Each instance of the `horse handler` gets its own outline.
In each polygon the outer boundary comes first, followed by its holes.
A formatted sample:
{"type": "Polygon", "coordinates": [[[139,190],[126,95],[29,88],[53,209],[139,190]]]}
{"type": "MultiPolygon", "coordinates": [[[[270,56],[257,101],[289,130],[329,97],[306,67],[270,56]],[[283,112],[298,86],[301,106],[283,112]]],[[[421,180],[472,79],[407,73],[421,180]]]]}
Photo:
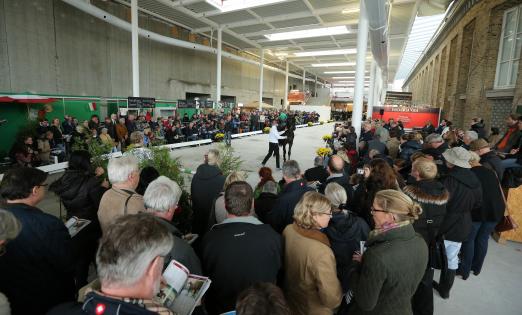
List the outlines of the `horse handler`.
{"type": "Polygon", "coordinates": [[[270,130],[269,137],[269,148],[268,153],[265,157],[262,163],[263,167],[265,165],[268,160],[272,155],[272,154],[275,155],[276,159],[276,167],[279,171],[280,167],[279,148],[279,146],[278,139],[286,139],[286,136],[281,136],[281,134],[285,132],[285,130],[281,131],[278,131],[277,125],[278,125],[277,119],[272,120],[272,126],[270,130]]]}

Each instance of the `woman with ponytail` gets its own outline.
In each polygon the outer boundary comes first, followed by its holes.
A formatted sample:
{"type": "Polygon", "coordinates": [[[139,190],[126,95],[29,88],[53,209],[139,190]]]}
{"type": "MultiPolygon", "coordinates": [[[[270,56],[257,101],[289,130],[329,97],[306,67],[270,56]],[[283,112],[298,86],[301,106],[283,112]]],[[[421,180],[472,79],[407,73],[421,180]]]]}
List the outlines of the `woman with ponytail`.
{"type": "Polygon", "coordinates": [[[423,277],[428,261],[428,250],[425,240],[414,231],[412,223],[417,220],[422,212],[421,207],[401,191],[387,189],[376,192],[371,209],[371,214],[376,228],[371,231],[363,254],[357,253],[353,255],[354,264],[349,276],[349,286],[354,294],[353,306],[350,310],[349,314],[371,314],[402,315],[413,314],[411,300],[419,283],[423,277]]]}

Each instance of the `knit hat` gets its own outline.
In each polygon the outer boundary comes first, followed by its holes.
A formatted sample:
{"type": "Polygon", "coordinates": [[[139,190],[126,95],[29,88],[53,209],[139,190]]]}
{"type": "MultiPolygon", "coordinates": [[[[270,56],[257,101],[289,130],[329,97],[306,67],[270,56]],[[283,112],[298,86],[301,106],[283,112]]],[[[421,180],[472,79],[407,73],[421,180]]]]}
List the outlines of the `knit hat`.
{"type": "Polygon", "coordinates": [[[477,151],[483,148],[485,148],[489,147],[489,143],[486,140],[482,139],[478,139],[473,141],[470,143],[470,151],[477,151]]]}
{"type": "Polygon", "coordinates": [[[456,147],[447,150],[443,153],[443,157],[444,157],[446,161],[456,166],[463,168],[471,168],[469,161],[471,157],[470,152],[465,149],[461,147],[456,147]]]}

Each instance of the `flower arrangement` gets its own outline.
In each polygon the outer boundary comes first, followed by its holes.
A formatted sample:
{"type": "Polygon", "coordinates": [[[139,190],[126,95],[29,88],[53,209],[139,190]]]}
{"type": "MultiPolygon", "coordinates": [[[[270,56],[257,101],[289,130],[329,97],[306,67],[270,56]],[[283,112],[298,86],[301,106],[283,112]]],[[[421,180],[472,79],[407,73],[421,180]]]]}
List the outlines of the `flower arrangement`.
{"type": "Polygon", "coordinates": [[[222,141],[224,139],[225,135],[222,133],[216,133],[214,137],[214,140],[220,142],[218,141],[222,141]]]}
{"type": "Polygon", "coordinates": [[[318,148],[316,152],[318,156],[320,156],[324,157],[328,156],[332,154],[332,150],[329,148],[318,148]]]}
{"type": "Polygon", "coordinates": [[[270,131],[270,127],[264,127],[263,129],[263,133],[268,134],[270,131]]]}
{"type": "Polygon", "coordinates": [[[223,143],[218,145],[219,156],[219,167],[224,176],[227,176],[234,171],[240,171],[242,167],[243,161],[239,156],[235,155],[234,147],[228,146],[223,143]]]}
{"type": "Polygon", "coordinates": [[[307,125],[308,127],[312,127],[313,125],[313,123],[312,122],[308,122],[307,125]]]}
{"type": "Polygon", "coordinates": [[[323,135],[322,140],[326,142],[327,142],[333,138],[334,137],[330,134],[325,134],[327,135],[323,135]]]}

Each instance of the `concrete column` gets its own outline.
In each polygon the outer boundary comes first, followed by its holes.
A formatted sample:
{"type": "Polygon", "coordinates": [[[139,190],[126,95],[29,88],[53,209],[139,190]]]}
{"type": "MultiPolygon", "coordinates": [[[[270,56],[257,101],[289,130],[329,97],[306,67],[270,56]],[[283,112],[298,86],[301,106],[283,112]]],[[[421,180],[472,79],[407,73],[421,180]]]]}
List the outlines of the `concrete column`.
{"type": "Polygon", "coordinates": [[[370,83],[368,95],[367,116],[367,117],[371,117],[372,116],[374,101],[375,103],[375,97],[376,93],[375,90],[377,89],[376,78],[376,70],[377,66],[375,60],[372,60],[370,74],[370,83]]]}
{"type": "Polygon", "coordinates": [[[360,136],[361,130],[363,107],[364,80],[365,72],[365,64],[368,35],[368,22],[364,0],[360,0],[360,9],[357,40],[356,70],[355,80],[354,97],[352,116],[352,125],[355,129],[356,133],[360,136]]]}
{"type": "Polygon", "coordinates": [[[138,11],[138,7],[137,0],[131,0],[131,25],[132,47],[132,71],[133,93],[133,97],[140,97],[140,85],[139,78],[140,80],[139,71],[139,56],[138,33],[138,18],[139,20],[138,11]]]}
{"type": "Polygon", "coordinates": [[[284,97],[283,108],[285,109],[287,108],[289,104],[288,101],[289,83],[289,65],[288,61],[286,61],[285,76],[285,86],[284,97]]]}
{"type": "Polygon", "coordinates": [[[305,92],[306,76],[306,72],[303,68],[302,84],[303,88],[302,91],[305,92]]]}
{"type": "Polygon", "coordinates": [[[222,29],[218,27],[217,34],[217,59],[216,80],[216,103],[217,103],[222,100],[221,99],[221,75],[222,69],[221,65],[222,61],[222,29]]]}
{"type": "Polygon", "coordinates": [[[262,110],[262,103],[263,89],[264,73],[263,69],[264,61],[264,51],[261,47],[260,52],[260,69],[259,88],[259,110],[262,110]]]}
{"type": "Polygon", "coordinates": [[[315,75],[315,82],[314,89],[315,97],[317,97],[317,82],[318,84],[317,79],[317,75],[315,75]]]}

